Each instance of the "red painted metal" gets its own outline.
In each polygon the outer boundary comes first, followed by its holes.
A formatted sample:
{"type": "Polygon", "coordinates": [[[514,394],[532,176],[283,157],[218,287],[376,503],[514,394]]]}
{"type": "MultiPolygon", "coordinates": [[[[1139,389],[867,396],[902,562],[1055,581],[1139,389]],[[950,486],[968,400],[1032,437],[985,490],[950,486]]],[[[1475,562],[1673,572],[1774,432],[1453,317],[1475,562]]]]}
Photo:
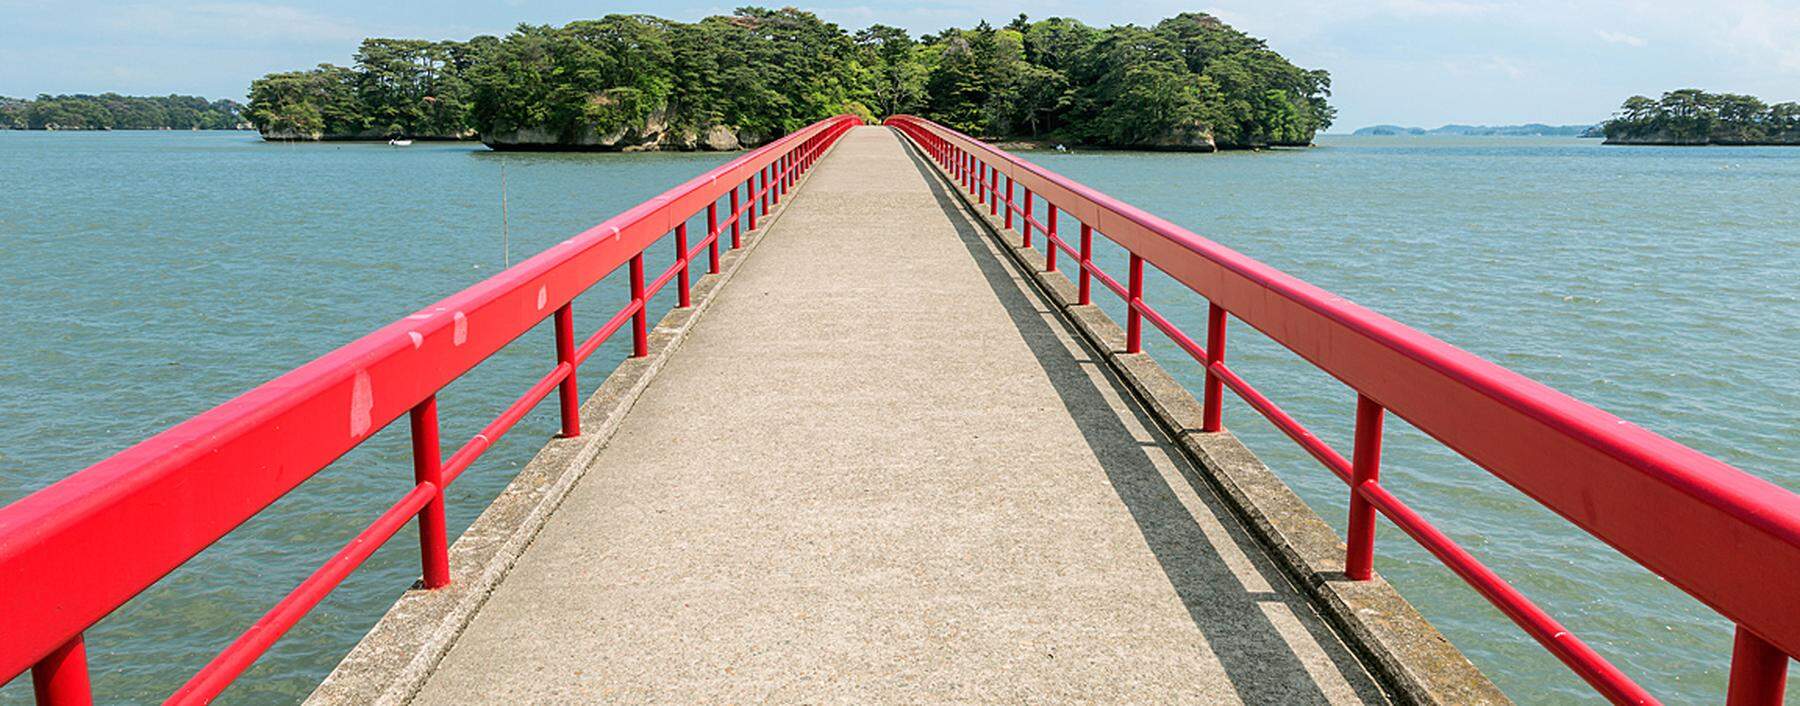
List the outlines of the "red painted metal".
{"type": "Polygon", "coordinates": [[[1126,334],[1126,353],[1141,353],[1142,306],[1144,287],[1143,258],[1135,253],[1129,255],[1128,276],[1128,304],[1126,334]]]}
{"type": "Polygon", "coordinates": [[[1379,482],[1379,474],[1384,410],[1369,397],[1358,395],[1357,403],[1352,464],[1351,492],[1347,533],[1346,576],[1353,580],[1369,580],[1372,576],[1376,516],[1372,506],[1356,489],[1364,485],[1379,482]]]}
{"type": "Polygon", "coordinates": [[[1207,354],[1204,358],[1207,371],[1203,391],[1203,431],[1216,432],[1222,430],[1222,382],[1214,372],[1214,368],[1222,367],[1226,347],[1227,313],[1223,307],[1209,303],[1207,330],[1207,354]]]}
{"type": "Polygon", "coordinates": [[[48,654],[31,666],[32,677],[36,702],[41,706],[90,706],[92,702],[83,636],[78,633],[67,641],[56,647],[48,654]]]}
{"type": "Polygon", "coordinates": [[[1091,281],[1095,268],[1092,259],[1092,226],[1086,223],[1082,223],[1080,228],[1078,261],[1080,265],[1078,280],[1078,304],[1087,305],[1091,303],[1091,281]]]}
{"type": "Polygon", "coordinates": [[[448,547],[445,515],[444,486],[437,399],[435,393],[409,410],[409,418],[413,455],[415,483],[421,486],[428,485],[435,490],[417,516],[422,560],[422,581],[426,589],[435,589],[448,584],[451,580],[447,552],[448,547]]]}
{"type": "Polygon", "coordinates": [[[739,192],[735,188],[730,191],[729,198],[729,204],[731,215],[731,249],[735,250],[741,248],[741,222],[739,200],[739,192]]]}
{"type": "Polygon", "coordinates": [[[176,702],[204,702],[217,694],[381,544],[416,517],[420,519],[424,582],[430,587],[448,582],[441,491],[553,390],[564,389],[565,432],[578,433],[578,420],[567,417],[578,366],[628,320],[633,323],[634,355],[646,353],[647,297],[643,290],[642,252],[665,234],[763,171],[779,157],[816,154],[861,120],[845,115],[810,126],[701,175],[453,296],[357,340],[0,510],[0,575],[24,580],[0,580],[0,674],[10,678],[30,668],[41,702],[80,703],[88,700],[82,634],[88,627],[402,415],[412,417],[416,486],[278,604],[171,699],[176,702]],[[435,393],[552,315],[557,321],[557,366],[451,457],[438,464],[435,393]],[[624,265],[631,267],[633,300],[580,348],[573,348],[571,300],[624,265]]]}
{"type": "MultiPolygon", "coordinates": [[[[1771,654],[1800,655],[1800,615],[1791,598],[1800,588],[1800,496],[1338,297],[1111,197],[953,130],[907,115],[886,121],[922,147],[967,153],[1046,199],[1051,214],[1061,208],[1209,301],[1208,345],[1203,352],[1189,341],[1182,348],[1204,363],[1207,376],[1207,429],[1217,431],[1221,388],[1231,389],[1344,481],[1352,483],[1353,465],[1231,371],[1222,361],[1226,314],[1234,316],[1385,409],[1703,602],[1760,641],[1739,646],[1733,672],[1743,674],[1748,703],[1778,703],[1771,674],[1785,674],[1786,661],[1771,654]]],[[[1631,680],[1373,480],[1354,485],[1355,493],[1450,568],[1601,693],[1620,703],[1653,700],[1631,680]]],[[[1058,248],[1046,245],[1047,263],[1058,248]]]]}
{"type": "Polygon", "coordinates": [[[690,268],[690,256],[687,244],[687,225],[684,221],[675,228],[675,241],[677,253],[677,261],[676,268],[679,272],[678,293],[678,307],[687,308],[691,306],[691,293],[689,272],[690,268]]]}
{"type": "Polygon", "coordinates": [[[1765,704],[1779,704],[1785,695],[1789,656],[1767,641],[1740,625],[1736,629],[1728,687],[1727,706],[1759,706],[1765,704]]]}
{"type": "Polygon", "coordinates": [[[990,215],[997,215],[1000,198],[998,193],[999,183],[999,172],[996,170],[990,170],[989,175],[987,191],[989,195],[988,201],[989,205],[990,215]]]}
{"type": "Polygon", "coordinates": [[[1005,181],[1005,203],[1006,209],[1004,217],[1004,227],[1009,230],[1013,228],[1014,214],[1015,210],[1014,195],[1014,184],[1012,179],[1009,175],[1005,181]]]}
{"type": "Polygon", "coordinates": [[[985,204],[989,201],[986,187],[988,170],[984,163],[977,163],[975,169],[975,185],[974,192],[977,198],[978,204],[985,204]]]}
{"type": "Polygon", "coordinates": [[[579,363],[575,356],[572,305],[571,301],[558,308],[554,318],[554,330],[557,362],[569,366],[570,371],[560,384],[560,405],[561,435],[566,438],[578,437],[581,433],[579,385],[575,368],[579,363]]]}
{"type": "Polygon", "coordinates": [[[720,269],[720,257],[718,239],[721,228],[717,216],[718,207],[717,202],[707,204],[707,222],[708,274],[717,274],[720,269]]]}
{"type": "Polygon", "coordinates": [[[1036,222],[1034,218],[1034,193],[1028,188],[1023,188],[1023,213],[1022,246],[1029,248],[1033,246],[1033,230],[1036,222]]]}
{"type": "Polygon", "coordinates": [[[1062,246],[1058,234],[1058,208],[1054,203],[1046,200],[1047,224],[1045,229],[1046,247],[1046,260],[1045,271],[1054,272],[1058,271],[1057,260],[1057,252],[1062,246]]]}

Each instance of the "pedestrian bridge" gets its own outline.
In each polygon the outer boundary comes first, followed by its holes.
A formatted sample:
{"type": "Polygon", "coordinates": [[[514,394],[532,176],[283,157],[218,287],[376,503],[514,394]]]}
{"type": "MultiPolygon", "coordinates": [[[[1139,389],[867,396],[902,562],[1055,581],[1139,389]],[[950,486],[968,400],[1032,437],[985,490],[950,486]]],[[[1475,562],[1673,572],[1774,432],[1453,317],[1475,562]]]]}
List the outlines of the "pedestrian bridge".
{"type": "Polygon", "coordinates": [[[387,424],[408,417],[415,454],[415,488],[169,699],[198,704],[213,699],[381,543],[416,523],[423,576],[312,694],[313,703],[676,701],[1175,701],[1213,703],[1503,703],[1507,698],[1373,571],[1375,515],[1387,517],[1612,701],[1651,702],[1652,696],[1396,497],[1379,480],[1381,422],[1390,410],[1695,596],[1738,625],[1729,698],[1735,703],[1779,703],[1789,655],[1800,651],[1800,501],[1793,494],[1587,406],[952,130],[904,116],[875,127],[847,117],[824,121],[729,163],[472,287],[0,511],[0,667],[31,674],[40,704],[88,701],[85,628],[387,424]],[[1350,386],[1358,428],[1349,457],[1327,446],[1225,365],[1228,320],[1257,329],[1350,386]],[[445,457],[438,436],[436,391],[546,318],[556,323],[555,367],[480,434],[445,457]],[[555,394],[563,428],[471,528],[447,543],[441,491],[533,407],[555,394]],[[1225,430],[1225,392],[1272,421],[1348,484],[1349,538],[1340,537],[1225,430]],[[1205,333],[1196,341],[1143,300],[1146,264],[1212,302],[1205,333]],[[573,299],[616,269],[629,273],[630,302],[585,338],[573,331],[573,299]],[[1145,323],[1192,355],[1208,374],[1196,396],[1141,351],[1145,323]],[[581,365],[612,335],[631,336],[633,354],[582,398],[581,365]],[[1122,282],[1093,264],[1096,235],[1131,252],[1122,282]],[[646,282],[643,252],[671,235],[678,255],[671,269],[646,282]],[[1124,297],[1130,314],[1120,326],[1091,303],[1094,295],[1124,297]],[[679,304],[653,323],[650,298],[672,286],[679,304]]]}

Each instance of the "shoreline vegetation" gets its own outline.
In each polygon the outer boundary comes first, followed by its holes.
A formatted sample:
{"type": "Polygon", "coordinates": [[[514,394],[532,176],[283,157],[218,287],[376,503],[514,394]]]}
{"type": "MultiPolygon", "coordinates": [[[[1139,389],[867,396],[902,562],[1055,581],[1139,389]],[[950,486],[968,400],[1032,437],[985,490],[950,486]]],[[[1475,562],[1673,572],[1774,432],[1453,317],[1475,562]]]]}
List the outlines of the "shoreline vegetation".
{"type": "Polygon", "coordinates": [[[1800,102],[1787,102],[1770,105],[1753,96],[1725,93],[1713,94],[1695,88],[1665,92],[1659,100],[1637,95],[1627,99],[1612,119],[1602,125],[1607,145],[1665,145],[1800,146],[1800,102]]]}
{"type": "Polygon", "coordinates": [[[1090,147],[1200,151],[1308,145],[1334,118],[1327,71],[1299,69],[1259,40],[1202,13],[1184,13],[1147,27],[1127,25],[1099,29],[1064,17],[1032,21],[1022,14],[1004,27],[953,28],[916,38],[899,28],[877,25],[852,33],[801,10],[748,7],[688,24],[642,15],[616,15],[559,26],[522,25],[506,37],[478,36],[463,42],[376,38],[365,39],[349,67],[325,64],[313,69],[270,74],[253,82],[245,115],[267,140],[477,139],[498,150],[731,150],[754,147],[830,114],[916,114],[986,139],[1090,147]]]}
{"type": "Polygon", "coordinates": [[[33,99],[0,97],[0,129],[29,130],[235,130],[252,129],[252,124],[242,116],[244,106],[228,99],[210,100],[196,96],[175,95],[163,96],[126,96],[110,92],[96,95],[40,95],[33,99]]]}

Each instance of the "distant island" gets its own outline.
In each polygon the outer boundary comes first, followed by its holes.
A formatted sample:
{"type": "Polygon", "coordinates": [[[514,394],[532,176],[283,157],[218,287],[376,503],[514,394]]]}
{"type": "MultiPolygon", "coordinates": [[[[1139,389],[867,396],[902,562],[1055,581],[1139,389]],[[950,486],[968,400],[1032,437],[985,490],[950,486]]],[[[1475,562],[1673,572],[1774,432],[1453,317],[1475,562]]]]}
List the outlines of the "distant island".
{"type": "Polygon", "coordinates": [[[1429,135],[1473,136],[1549,136],[1598,137],[1594,132],[1597,125],[1566,125],[1556,126],[1534,123],[1519,125],[1483,126],[1452,124],[1433,129],[1392,125],[1379,125],[1357,129],[1351,134],[1360,136],[1429,135]]]}
{"type": "Polygon", "coordinates": [[[40,95],[33,99],[0,97],[0,129],[37,130],[213,130],[248,129],[251,125],[242,115],[244,106],[230,99],[210,100],[196,96],[171,95],[159,97],[127,96],[111,93],[95,95],[40,95]]]}
{"type": "Polygon", "coordinates": [[[1723,93],[1715,94],[1696,89],[1684,89],[1664,93],[1659,100],[1637,95],[1627,99],[1613,118],[1602,125],[1607,144],[1642,145],[1800,145],[1800,103],[1787,102],[1770,105],[1753,96],[1723,93]]]}
{"type": "Polygon", "coordinates": [[[869,118],[901,113],[920,114],[976,136],[1110,147],[1186,150],[1308,145],[1334,118],[1327,72],[1296,67],[1265,44],[1206,14],[1184,13],[1148,27],[1125,25],[1100,29],[1063,17],[1031,21],[1023,14],[1002,28],[985,23],[916,38],[899,28],[877,25],[852,33],[802,10],[749,8],[687,24],[645,15],[617,15],[555,27],[523,24],[506,37],[480,36],[462,42],[367,38],[349,67],[326,64],[313,69],[271,74],[252,82],[246,115],[268,140],[386,139],[479,139],[494,149],[609,150],[728,150],[755,146],[829,115],[849,112],[869,118]]]}

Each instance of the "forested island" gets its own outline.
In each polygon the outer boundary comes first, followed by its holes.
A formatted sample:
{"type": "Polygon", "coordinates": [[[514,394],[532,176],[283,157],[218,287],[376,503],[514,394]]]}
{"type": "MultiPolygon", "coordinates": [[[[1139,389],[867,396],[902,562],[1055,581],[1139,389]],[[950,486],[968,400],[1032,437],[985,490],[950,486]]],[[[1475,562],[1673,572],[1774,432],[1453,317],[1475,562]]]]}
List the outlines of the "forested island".
{"type": "Polygon", "coordinates": [[[141,130],[244,129],[250,126],[241,114],[242,104],[224,99],[210,101],[198,96],[173,95],[158,97],[126,96],[113,93],[96,95],[40,95],[34,99],[0,98],[0,129],[57,130],[141,130]]]}
{"type": "Polygon", "coordinates": [[[1786,102],[1770,105],[1753,96],[1724,93],[1710,93],[1697,89],[1684,89],[1664,93],[1659,100],[1637,95],[1627,99],[1613,118],[1604,124],[1605,144],[1672,145],[1800,145],[1800,103],[1786,102]]]}
{"type": "Polygon", "coordinates": [[[376,139],[399,136],[423,139],[479,139],[495,149],[726,150],[758,145],[823,117],[848,111],[871,119],[902,112],[925,116],[978,136],[1109,147],[1196,150],[1308,145],[1333,119],[1327,72],[1297,68],[1265,44],[1204,13],[1184,13],[1149,27],[1126,25],[1100,29],[1063,17],[1033,21],[1022,15],[998,29],[986,23],[915,38],[902,29],[879,25],[851,33],[801,10],[749,8],[687,24],[644,15],[614,15],[559,27],[523,25],[508,36],[451,41],[370,38],[363,42],[350,67],[326,64],[310,70],[270,74],[252,83],[246,115],[268,140],[376,139]]]}

